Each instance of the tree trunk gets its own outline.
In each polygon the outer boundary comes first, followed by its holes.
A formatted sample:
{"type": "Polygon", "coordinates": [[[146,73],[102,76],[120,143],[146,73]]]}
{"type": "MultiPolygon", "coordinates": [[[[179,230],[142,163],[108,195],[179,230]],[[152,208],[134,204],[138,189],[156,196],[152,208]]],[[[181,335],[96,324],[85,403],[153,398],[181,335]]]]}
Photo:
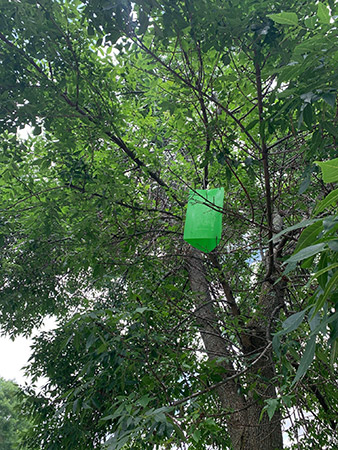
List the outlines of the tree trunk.
{"type": "Polygon", "coordinates": [[[191,289],[194,295],[195,303],[195,316],[208,357],[212,359],[220,356],[228,356],[226,362],[219,363],[225,370],[224,383],[216,388],[222,410],[229,413],[226,417],[226,426],[232,442],[233,450],[281,450],[283,446],[280,415],[277,411],[270,422],[265,412],[260,421],[262,409],[265,405],[264,400],[277,397],[273,383],[274,371],[271,348],[268,344],[267,337],[270,325],[270,320],[266,321],[266,317],[270,318],[272,313],[281,299],[275,292],[272,284],[264,284],[260,302],[262,315],[260,320],[252,320],[246,336],[246,342],[250,342],[250,347],[243,348],[243,358],[246,353],[255,354],[265,353],[246,371],[246,378],[250,377],[256,384],[247,396],[240,394],[240,377],[226,381],[229,377],[233,376],[236,372],[230,358],[230,350],[221,334],[219,323],[212,300],[204,266],[203,254],[193,249],[187,259],[187,265],[191,289]],[[269,304],[268,308],[263,306],[269,304]]]}

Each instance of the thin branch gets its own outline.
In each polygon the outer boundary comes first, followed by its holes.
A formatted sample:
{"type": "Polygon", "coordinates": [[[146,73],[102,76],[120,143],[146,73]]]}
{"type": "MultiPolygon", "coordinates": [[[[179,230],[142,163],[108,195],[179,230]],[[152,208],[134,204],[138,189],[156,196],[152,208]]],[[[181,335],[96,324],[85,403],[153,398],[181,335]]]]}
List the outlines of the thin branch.
{"type": "MultiPolygon", "coordinates": [[[[190,88],[195,91],[199,89],[180,74],[170,67],[159,57],[151,50],[143,44],[137,36],[134,36],[134,42],[143,50],[154,58],[161,65],[168,71],[190,88]]],[[[260,146],[255,140],[251,134],[247,131],[245,127],[233,113],[227,108],[212,96],[203,91],[203,96],[220,108],[238,125],[241,130],[249,139],[258,150],[262,150],[260,146]]]]}
{"type": "Polygon", "coordinates": [[[251,369],[255,365],[256,365],[259,360],[261,360],[271,347],[273,343],[269,343],[258,357],[247,367],[241,371],[217,383],[212,384],[207,388],[199,391],[189,396],[179,400],[171,403],[170,406],[177,406],[206,393],[218,388],[231,381],[241,376],[251,369]]]}
{"type": "MultiPolygon", "coordinates": [[[[273,237],[272,203],[271,195],[270,178],[268,162],[268,152],[266,144],[264,129],[261,132],[262,156],[264,175],[264,180],[266,195],[266,205],[268,230],[268,237],[269,241],[268,248],[268,267],[267,271],[266,278],[268,278],[272,275],[274,268],[274,257],[272,237],[273,237]]],[[[263,99],[262,92],[261,75],[261,71],[259,63],[255,61],[256,79],[256,83],[258,102],[259,120],[262,127],[264,122],[263,113],[263,99]]]]}

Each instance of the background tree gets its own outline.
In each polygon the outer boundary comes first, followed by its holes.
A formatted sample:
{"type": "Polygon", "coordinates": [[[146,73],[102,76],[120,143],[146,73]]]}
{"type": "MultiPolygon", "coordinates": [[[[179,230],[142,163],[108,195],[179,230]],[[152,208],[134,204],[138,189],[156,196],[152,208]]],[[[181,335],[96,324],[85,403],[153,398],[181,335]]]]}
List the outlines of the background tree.
{"type": "Polygon", "coordinates": [[[0,378],[0,445],[2,450],[11,450],[18,449],[21,440],[20,433],[24,432],[29,427],[27,419],[20,413],[20,402],[18,398],[19,388],[14,382],[0,378]]]}
{"type": "MultiPolygon", "coordinates": [[[[330,364],[325,337],[317,336],[316,357],[310,369],[292,385],[299,363],[305,370],[303,337],[313,325],[311,313],[294,335],[295,315],[308,305],[309,292],[302,289],[309,279],[310,257],[286,277],[280,264],[301,246],[299,227],[277,237],[281,229],[309,217],[317,200],[333,189],[322,182],[314,161],[335,158],[336,148],[337,31],[334,22],[338,8],[333,2],[321,3],[236,1],[83,1],[25,1],[19,2],[1,1],[1,113],[2,135],[1,186],[2,196],[1,221],[1,322],[9,334],[28,333],[49,314],[58,317],[58,328],[36,338],[29,370],[34,379],[43,374],[50,380],[39,394],[30,393],[26,407],[33,412],[34,424],[25,444],[49,449],[90,448],[174,448],[181,443],[199,448],[282,449],[282,419],[294,408],[312,413],[294,425],[306,427],[309,436],[296,448],[333,447],[337,403],[334,368],[330,364]],[[188,189],[225,187],[224,228],[221,244],[209,255],[192,249],[181,240],[188,189]],[[34,126],[34,137],[22,142],[16,138],[17,127],[34,126]],[[287,329],[280,339],[277,356],[272,350],[272,334],[287,329]]],[[[321,312],[325,327],[332,326],[337,292],[334,285],[321,312]]],[[[334,241],[337,224],[333,221],[327,230],[334,241]]]]}

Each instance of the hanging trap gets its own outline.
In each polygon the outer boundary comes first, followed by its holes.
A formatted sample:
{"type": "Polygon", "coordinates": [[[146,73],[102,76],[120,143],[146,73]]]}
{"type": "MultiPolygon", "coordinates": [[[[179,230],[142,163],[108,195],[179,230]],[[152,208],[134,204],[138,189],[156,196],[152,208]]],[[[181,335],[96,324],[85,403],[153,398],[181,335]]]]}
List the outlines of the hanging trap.
{"type": "Polygon", "coordinates": [[[222,212],[224,197],[224,188],[219,188],[215,189],[190,191],[184,231],[184,240],[197,249],[207,253],[213,250],[220,242],[222,231],[222,212]]]}

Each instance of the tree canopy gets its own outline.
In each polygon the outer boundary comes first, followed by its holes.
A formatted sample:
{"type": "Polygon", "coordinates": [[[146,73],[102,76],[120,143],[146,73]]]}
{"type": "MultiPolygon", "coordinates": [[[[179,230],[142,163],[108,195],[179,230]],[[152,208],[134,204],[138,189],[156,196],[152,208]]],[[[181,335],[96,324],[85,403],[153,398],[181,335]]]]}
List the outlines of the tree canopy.
{"type": "Polygon", "coordinates": [[[49,380],[39,393],[27,390],[25,407],[33,422],[24,444],[31,449],[144,449],[190,447],[198,449],[269,450],[282,449],[282,420],[291,417],[290,435],[296,449],[334,448],[338,400],[336,395],[337,287],[337,177],[322,178],[320,165],[330,161],[336,174],[338,125],[337,92],[337,4],[332,0],[322,2],[235,0],[26,0],[16,1],[0,0],[0,126],[1,130],[0,183],[1,197],[0,220],[0,322],[3,333],[27,335],[49,315],[57,317],[57,329],[36,336],[28,370],[35,381],[42,375],[49,380]],[[182,240],[189,190],[221,188],[225,191],[222,240],[210,254],[194,249],[182,240]],[[24,140],[19,130],[31,126],[30,136],[24,140]],[[306,429],[306,436],[297,441],[298,431],[306,429]]]}
{"type": "Polygon", "coordinates": [[[1,449],[6,450],[14,450],[19,448],[21,437],[21,433],[25,431],[28,428],[29,424],[27,420],[20,412],[19,387],[14,382],[0,378],[0,441],[1,449]]]}

